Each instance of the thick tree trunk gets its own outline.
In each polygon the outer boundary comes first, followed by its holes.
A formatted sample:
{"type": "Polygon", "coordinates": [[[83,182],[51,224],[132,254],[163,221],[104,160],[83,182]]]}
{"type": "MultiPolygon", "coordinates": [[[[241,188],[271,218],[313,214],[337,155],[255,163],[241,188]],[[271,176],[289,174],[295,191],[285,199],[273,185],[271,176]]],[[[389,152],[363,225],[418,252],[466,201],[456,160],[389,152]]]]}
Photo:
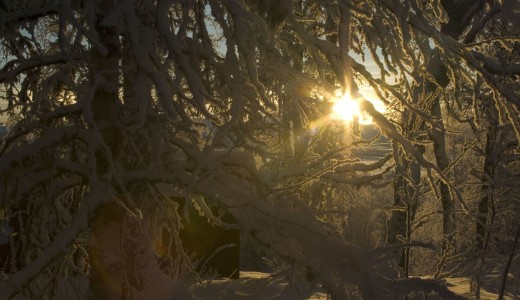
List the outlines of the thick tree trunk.
{"type": "MultiPolygon", "coordinates": [[[[448,75],[448,71],[441,60],[438,52],[435,48],[433,55],[428,63],[427,70],[434,78],[434,83],[425,78],[421,88],[425,95],[431,95],[433,100],[430,112],[436,121],[430,133],[430,137],[433,142],[433,150],[437,165],[441,170],[445,171],[449,165],[449,158],[447,154],[446,148],[444,126],[440,97],[436,89],[445,89],[450,82],[448,75]]],[[[457,40],[471,19],[471,15],[465,15],[476,13],[469,10],[471,1],[460,2],[450,1],[442,1],[443,6],[446,10],[450,21],[442,26],[442,32],[457,40]],[[463,17],[467,17],[467,20],[462,21],[463,17]]],[[[455,206],[449,187],[446,183],[440,181],[440,199],[443,209],[443,234],[448,237],[452,236],[456,228],[453,215],[455,206]]]]}
{"type": "MultiPolygon", "coordinates": [[[[173,299],[175,293],[183,292],[175,288],[171,279],[161,271],[154,256],[154,242],[151,232],[151,228],[146,218],[141,219],[133,215],[113,199],[97,207],[91,221],[88,242],[88,250],[91,267],[89,278],[93,299],[173,299]]],[[[112,174],[114,166],[120,165],[131,168],[126,162],[121,150],[123,123],[120,117],[125,116],[127,121],[132,119],[132,114],[123,114],[119,97],[120,79],[120,62],[122,58],[122,48],[116,26],[102,26],[102,19],[113,10],[115,3],[111,0],[102,0],[100,4],[95,27],[101,43],[107,51],[103,53],[94,47],[90,56],[92,87],[96,88],[92,104],[94,130],[99,129],[106,148],[99,147],[96,154],[98,176],[108,184],[113,184],[112,174]],[[108,147],[109,153],[105,152],[108,147]]],[[[123,81],[125,90],[123,94],[126,98],[125,104],[132,110],[139,110],[139,96],[134,92],[136,67],[133,63],[128,65],[123,81]]],[[[150,94],[152,86],[148,83],[139,87],[150,87],[150,91],[138,91],[143,95],[150,94]]],[[[127,48],[126,62],[132,62],[131,50],[127,48]]],[[[144,194],[138,191],[129,197],[138,198],[144,194]]],[[[120,199],[126,199],[121,190],[120,199]]]]}
{"type": "Polygon", "coordinates": [[[486,141],[485,152],[482,181],[481,194],[482,196],[479,202],[478,211],[478,219],[476,223],[476,228],[477,248],[483,250],[486,246],[486,241],[488,238],[488,234],[486,228],[489,223],[493,221],[494,215],[493,183],[495,175],[496,160],[495,157],[495,145],[497,141],[497,128],[496,111],[492,103],[487,106],[486,112],[488,123],[486,134],[486,141]]]}
{"type": "MultiPolygon", "coordinates": [[[[469,24],[475,14],[483,8],[484,1],[480,0],[463,0],[459,1],[451,0],[442,0],[441,4],[448,14],[449,22],[442,25],[442,32],[457,40],[469,24]]],[[[449,165],[449,159],[446,150],[443,120],[439,96],[435,96],[432,111],[432,116],[438,120],[437,125],[430,134],[430,136],[434,144],[434,153],[438,167],[444,171],[449,165]]],[[[454,204],[449,187],[441,181],[440,186],[440,194],[443,210],[443,232],[445,236],[451,237],[456,229],[456,225],[454,221],[454,204]]],[[[447,70],[440,58],[438,53],[435,53],[427,68],[429,73],[433,75],[436,84],[443,88],[447,87],[450,82],[447,74],[447,70]]],[[[436,88],[433,83],[426,81],[425,93],[434,93],[436,88]]]]}
{"type": "MultiPolygon", "coordinates": [[[[101,179],[110,173],[110,164],[119,156],[120,150],[121,133],[115,123],[118,116],[118,95],[120,44],[114,28],[105,27],[100,24],[104,14],[110,12],[114,5],[114,1],[106,0],[100,3],[100,13],[97,17],[96,26],[100,41],[106,49],[106,53],[102,53],[99,48],[93,47],[90,55],[92,88],[96,88],[92,102],[93,121],[100,131],[104,142],[110,151],[110,156],[99,147],[96,151],[96,160],[97,174],[101,179]]],[[[124,271],[124,263],[121,259],[121,236],[120,223],[124,218],[124,213],[115,203],[106,203],[98,208],[94,213],[93,219],[90,224],[90,231],[88,241],[88,250],[90,267],[89,280],[93,299],[117,299],[121,297],[121,284],[124,271]],[[110,262],[108,257],[113,258],[110,262]]]]}
{"type": "MultiPolygon", "coordinates": [[[[398,237],[405,237],[407,230],[406,222],[407,218],[407,213],[405,209],[395,209],[393,211],[387,227],[387,242],[389,245],[393,245],[402,243],[402,240],[398,237]]],[[[394,196],[393,205],[396,207],[405,207],[404,194],[405,181],[403,175],[396,172],[393,180],[394,196]]],[[[405,256],[403,251],[396,252],[398,259],[398,266],[404,269],[405,265],[405,256]]]]}
{"type": "Polygon", "coordinates": [[[485,113],[488,120],[488,124],[486,134],[486,141],[483,174],[481,178],[482,185],[481,190],[481,198],[479,202],[477,219],[476,224],[476,242],[477,248],[480,252],[478,257],[476,270],[471,281],[471,292],[479,299],[481,290],[483,270],[486,262],[486,253],[490,243],[491,234],[487,227],[494,222],[495,214],[493,191],[493,183],[495,175],[496,160],[495,157],[495,144],[497,140],[497,124],[496,113],[493,104],[489,103],[485,109],[485,113]]]}
{"type": "MultiPolygon", "coordinates": [[[[393,180],[394,194],[394,207],[402,208],[394,210],[388,224],[387,241],[389,245],[405,243],[411,242],[413,224],[418,206],[418,192],[417,188],[420,182],[420,166],[415,160],[409,161],[402,150],[394,146],[394,154],[397,165],[393,180]],[[406,180],[405,175],[410,181],[406,180]]],[[[406,248],[397,252],[398,257],[398,266],[402,268],[405,277],[409,277],[410,248],[406,248]]],[[[408,128],[414,127],[409,123],[408,128]]],[[[413,117],[408,120],[413,120],[413,117]]]]}
{"type": "MultiPolygon", "coordinates": [[[[438,166],[441,170],[446,171],[449,165],[449,159],[446,150],[445,136],[441,110],[441,109],[438,97],[434,103],[432,115],[438,120],[435,128],[431,131],[430,136],[433,142],[433,148],[436,161],[438,166]]],[[[440,198],[443,209],[443,234],[449,237],[454,233],[456,226],[453,215],[454,211],[454,202],[448,185],[444,182],[440,182],[440,198]]]]}
{"type": "MultiPolygon", "coordinates": [[[[446,170],[449,165],[449,160],[446,149],[444,127],[439,95],[436,95],[436,89],[448,87],[449,81],[446,68],[441,61],[438,53],[434,53],[427,67],[427,72],[433,76],[435,83],[426,79],[415,88],[413,101],[421,103],[425,112],[429,112],[437,121],[437,125],[430,133],[430,137],[433,142],[433,149],[438,167],[442,170],[446,170]],[[433,96],[433,102],[424,104],[424,96],[433,96]]],[[[482,1],[465,0],[461,1],[443,0],[442,4],[449,16],[449,22],[443,25],[442,31],[457,40],[471,20],[471,16],[483,7],[482,1]]],[[[388,225],[387,241],[391,244],[398,243],[397,236],[405,237],[409,240],[411,227],[417,207],[415,202],[415,207],[408,207],[407,212],[401,211],[394,211],[388,225]]],[[[448,237],[453,235],[456,228],[453,216],[454,204],[449,187],[442,181],[440,187],[440,199],[443,209],[443,234],[448,237]]],[[[397,171],[394,180],[394,206],[400,206],[406,204],[403,191],[410,189],[402,176],[397,171]]],[[[403,131],[410,135],[425,128],[425,122],[416,120],[413,114],[403,116],[403,131]]],[[[412,176],[417,178],[418,183],[420,180],[420,166],[413,162],[409,164],[402,164],[405,169],[404,173],[416,174],[412,176]]],[[[399,264],[406,270],[407,262],[411,253],[407,251],[403,251],[399,264]]],[[[404,161],[402,157],[396,157],[399,161],[404,161]]]]}

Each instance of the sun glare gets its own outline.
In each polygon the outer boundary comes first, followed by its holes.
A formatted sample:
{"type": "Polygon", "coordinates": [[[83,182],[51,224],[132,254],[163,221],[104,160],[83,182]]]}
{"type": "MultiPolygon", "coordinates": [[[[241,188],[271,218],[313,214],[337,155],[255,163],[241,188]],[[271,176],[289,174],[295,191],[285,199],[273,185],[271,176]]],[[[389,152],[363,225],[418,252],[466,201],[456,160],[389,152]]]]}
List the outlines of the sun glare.
{"type": "Polygon", "coordinates": [[[355,116],[359,116],[360,112],[359,107],[356,101],[346,96],[342,96],[334,105],[332,111],[332,118],[334,119],[346,121],[352,121],[355,116]]]}
{"type": "MultiPolygon", "coordinates": [[[[352,99],[349,95],[345,94],[339,97],[338,97],[333,106],[332,110],[331,119],[342,121],[346,123],[350,123],[357,117],[359,124],[364,125],[369,125],[373,123],[372,118],[365,113],[361,112],[359,105],[359,101],[356,99],[352,99]]],[[[377,111],[382,112],[385,110],[384,105],[380,100],[371,99],[370,96],[369,101],[373,103],[377,111]]]]}
{"type": "Polygon", "coordinates": [[[333,106],[332,111],[332,116],[331,114],[332,119],[339,120],[348,123],[352,122],[357,117],[359,124],[363,125],[367,125],[372,124],[371,118],[360,110],[359,103],[356,99],[351,99],[348,95],[344,95],[338,99],[333,106]]]}

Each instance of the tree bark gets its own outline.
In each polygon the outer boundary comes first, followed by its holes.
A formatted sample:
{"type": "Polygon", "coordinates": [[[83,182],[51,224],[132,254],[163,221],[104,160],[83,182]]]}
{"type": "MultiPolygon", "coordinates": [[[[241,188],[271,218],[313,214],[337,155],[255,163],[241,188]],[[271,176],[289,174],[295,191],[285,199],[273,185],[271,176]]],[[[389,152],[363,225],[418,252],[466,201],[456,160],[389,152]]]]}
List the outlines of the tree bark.
{"type": "MultiPolygon", "coordinates": [[[[440,102],[440,96],[436,94],[436,89],[447,87],[450,82],[446,68],[440,58],[438,50],[434,50],[433,55],[427,65],[427,72],[433,76],[435,83],[426,78],[418,84],[413,93],[414,97],[413,101],[422,106],[424,110],[437,120],[435,126],[430,132],[430,137],[433,142],[433,151],[438,167],[442,170],[446,170],[449,165],[449,158],[447,154],[442,112],[440,102]],[[433,102],[427,103],[421,96],[433,96],[433,102]]],[[[472,16],[484,6],[482,1],[475,2],[471,0],[457,1],[443,0],[442,4],[448,14],[449,22],[442,27],[442,32],[457,40],[471,20],[472,16]]],[[[399,243],[396,237],[400,235],[409,239],[411,234],[409,225],[413,220],[418,203],[414,203],[415,207],[408,207],[407,212],[398,210],[393,212],[389,225],[387,236],[388,244],[399,243]]],[[[451,237],[456,229],[456,225],[453,217],[454,203],[448,185],[440,181],[440,199],[443,210],[443,232],[445,236],[451,237]]],[[[406,204],[406,199],[404,191],[410,190],[408,183],[397,171],[394,177],[394,206],[409,205],[413,203],[406,204]]],[[[425,120],[417,121],[415,116],[411,113],[405,113],[403,117],[403,131],[409,135],[425,129],[425,120]]],[[[402,163],[406,171],[413,175],[417,183],[420,181],[420,166],[413,162],[408,164],[402,163]]],[[[406,271],[410,253],[403,250],[399,263],[406,271]]],[[[394,158],[404,163],[404,157],[399,157],[394,158]]]]}
{"type": "Polygon", "coordinates": [[[487,225],[494,220],[494,208],[493,183],[495,175],[496,161],[495,145],[497,141],[497,123],[496,116],[497,114],[492,103],[489,103],[486,108],[485,115],[486,113],[488,123],[486,133],[486,143],[484,155],[484,161],[481,192],[482,197],[479,202],[478,209],[478,220],[476,223],[476,229],[477,247],[481,250],[485,248],[485,241],[487,238],[487,225]]]}
{"type": "MultiPolygon", "coordinates": [[[[442,25],[441,32],[457,40],[469,24],[472,18],[477,12],[483,8],[483,1],[465,0],[461,1],[447,0],[440,1],[448,14],[449,22],[442,25]]],[[[446,149],[444,128],[442,112],[439,95],[435,95],[431,111],[432,116],[437,120],[436,125],[429,134],[433,142],[434,153],[438,167],[442,170],[446,170],[449,165],[449,160],[446,149]]],[[[443,89],[447,87],[450,82],[446,68],[440,58],[438,50],[434,50],[435,52],[427,67],[428,72],[433,76],[435,83],[425,79],[425,93],[435,94],[436,85],[443,89]]],[[[455,208],[453,199],[450,192],[450,188],[444,182],[440,182],[440,196],[443,209],[443,234],[448,237],[451,237],[456,229],[453,213],[455,208]]]]}
{"type": "MultiPolygon", "coordinates": [[[[437,96],[433,109],[432,115],[438,120],[437,127],[433,128],[430,134],[430,137],[433,141],[433,148],[436,161],[438,166],[441,170],[446,171],[449,165],[449,159],[446,150],[445,135],[439,98],[437,96]]],[[[456,226],[453,215],[454,211],[454,201],[450,192],[449,186],[445,182],[440,182],[440,198],[443,209],[443,234],[449,237],[454,233],[456,226]]]]}
{"type": "MultiPolygon", "coordinates": [[[[412,230],[412,225],[414,221],[418,205],[418,192],[417,188],[420,182],[420,165],[414,160],[409,160],[405,155],[404,151],[394,146],[394,160],[396,160],[396,171],[394,175],[393,185],[394,189],[394,207],[401,208],[393,211],[391,218],[388,224],[387,243],[391,245],[411,242],[412,230]],[[404,177],[408,177],[408,180],[404,177]]],[[[403,269],[405,278],[409,276],[410,249],[406,248],[396,253],[398,256],[398,266],[403,269]]],[[[407,128],[413,128],[412,121],[416,118],[408,118],[409,122],[406,123],[407,128]]]]}
{"type": "MultiPolygon", "coordinates": [[[[96,169],[99,178],[107,178],[110,182],[110,165],[120,156],[121,132],[116,124],[118,116],[118,105],[119,67],[121,48],[115,28],[101,25],[102,18],[113,9],[115,4],[113,0],[104,0],[99,3],[99,12],[96,16],[95,30],[97,31],[100,41],[107,51],[103,54],[98,47],[93,47],[90,55],[91,71],[90,77],[91,81],[91,88],[96,88],[91,106],[93,117],[93,130],[99,130],[110,153],[109,154],[99,147],[96,151],[96,169]]],[[[92,218],[88,240],[88,253],[91,266],[89,277],[89,282],[94,299],[117,299],[122,296],[121,285],[124,272],[124,262],[121,258],[121,224],[125,214],[112,198],[106,203],[99,206],[92,218]]]]}

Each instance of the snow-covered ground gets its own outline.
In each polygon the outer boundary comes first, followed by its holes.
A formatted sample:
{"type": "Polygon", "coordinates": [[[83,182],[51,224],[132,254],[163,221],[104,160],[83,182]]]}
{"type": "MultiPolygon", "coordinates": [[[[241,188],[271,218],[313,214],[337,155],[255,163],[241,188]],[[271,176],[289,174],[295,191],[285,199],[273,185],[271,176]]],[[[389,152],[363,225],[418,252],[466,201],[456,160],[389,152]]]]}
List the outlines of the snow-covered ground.
{"type": "MultiPolygon", "coordinates": [[[[447,278],[447,282],[449,289],[458,294],[463,295],[468,297],[468,299],[473,299],[469,296],[470,294],[470,279],[463,277],[461,278],[447,278]]],[[[490,292],[485,289],[481,289],[480,296],[481,300],[489,300],[493,299],[494,300],[498,298],[498,295],[490,292]]],[[[519,299],[511,295],[504,295],[504,299],[519,299]]]]}
{"type": "MultiPolygon", "coordinates": [[[[270,273],[252,272],[240,272],[240,279],[235,280],[225,279],[215,279],[206,281],[192,286],[189,299],[213,300],[220,299],[224,300],[243,299],[258,299],[260,300],[269,299],[300,300],[305,299],[327,299],[326,293],[320,292],[302,293],[293,288],[289,288],[288,281],[280,277],[273,277],[270,273]]],[[[71,277],[65,280],[59,282],[59,293],[52,299],[61,300],[73,300],[88,299],[89,291],[87,278],[71,277]]]]}
{"type": "Polygon", "coordinates": [[[312,299],[327,299],[326,294],[320,291],[307,292],[299,291],[295,288],[288,286],[288,281],[280,277],[274,277],[267,273],[255,272],[240,272],[240,279],[236,280],[228,280],[224,279],[218,280],[212,280],[203,284],[194,287],[194,299],[206,299],[210,300],[223,299],[285,299],[289,300],[312,299]]]}
{"type": "MultiPolygon", "coordinates": [[[[248,271],[240,273],[240,279],[235,280],[223,279],[214,279],[197,284],[191,287],[191,295],[190,299],[213,300],[256,299],[260,300],[269,299],[292,300],[315,299],[329,299],[324,291],[319,288],[315,289],[311,292],[300,291],[289,285],[287,280],[281,276],[272,276],[268,273],[248,271]]],[[[60,283],[59,293],[53,299],[65,300],[84,299],[88,299],[88,280],[85,278],[70,278],[61,282],[60,283]]],[[[473,299],[469,294],[470,286],[470,280],[467,278],[448,278],[447,283],[449,289],[458,294],[473,299]]],[[[481,289],[481,299],[486,300],[497,299],[497,294],[481,289]]],[[[515,296],[506,294],[504,299],[519,299],[515,296]]],[[[435,297],[428,297],[428,299],[439,299],[435,297]]],[[[422,296],[417,299],[423,299],[422,296]]]]}
{"type": "MultiPolygon", "coordinates": [[[[310,293],[306,293],[300,292],[294,288],[288,288],[288,281],[280,277],[272,277],[269,273],[253,272],[241,272],[240,280],[227,280],[223,279],[217,280],[213,280],[202,285],[199,285],[194,288],[194,299],[223,299],[285,299],[289,300],[304,299],[328,299],[326,293],[318,288],[310,293]]],[[[474,299],[470,294],[470,278],[450,278],[445,282],[450,290],[469,299],[474,299]]],[[[481,299],[486,300],[497,299],[498,295],[490,292],[483,288],[481,290],[481,299]]],[[[519,299],[515,296],[506,294],[503,299],[519,299]]],[[[437,299],[439,298],[429,296],[428,299],[437,299]]],[[[416,299],[425,299],[421,296],[416,299]]]]}

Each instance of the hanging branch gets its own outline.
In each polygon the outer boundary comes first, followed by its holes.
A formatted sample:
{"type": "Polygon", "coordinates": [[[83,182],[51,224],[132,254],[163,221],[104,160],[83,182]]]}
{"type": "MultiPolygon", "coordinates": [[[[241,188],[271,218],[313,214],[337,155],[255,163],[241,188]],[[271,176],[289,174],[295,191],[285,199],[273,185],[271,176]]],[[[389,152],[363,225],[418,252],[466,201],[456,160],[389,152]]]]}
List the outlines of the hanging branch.
{"type": "Polygon", "coordinates": [[[387,135],[402,145],[407,152],[414,156],[418,163],[425,168],[429,170],[433,170],[441,180],[449,186],[450,192],[455,194],[458,200],[465,212],[469,212],[468,207],[463,198],[460,192],[451,182],[439,167],[426,159],[420,151],[416,149],[410,140],[404,137],[391,122],[375,109],[373,104],[366,99],[362,99],[360,106],[363,111],[367,112],[387,135]]]}

